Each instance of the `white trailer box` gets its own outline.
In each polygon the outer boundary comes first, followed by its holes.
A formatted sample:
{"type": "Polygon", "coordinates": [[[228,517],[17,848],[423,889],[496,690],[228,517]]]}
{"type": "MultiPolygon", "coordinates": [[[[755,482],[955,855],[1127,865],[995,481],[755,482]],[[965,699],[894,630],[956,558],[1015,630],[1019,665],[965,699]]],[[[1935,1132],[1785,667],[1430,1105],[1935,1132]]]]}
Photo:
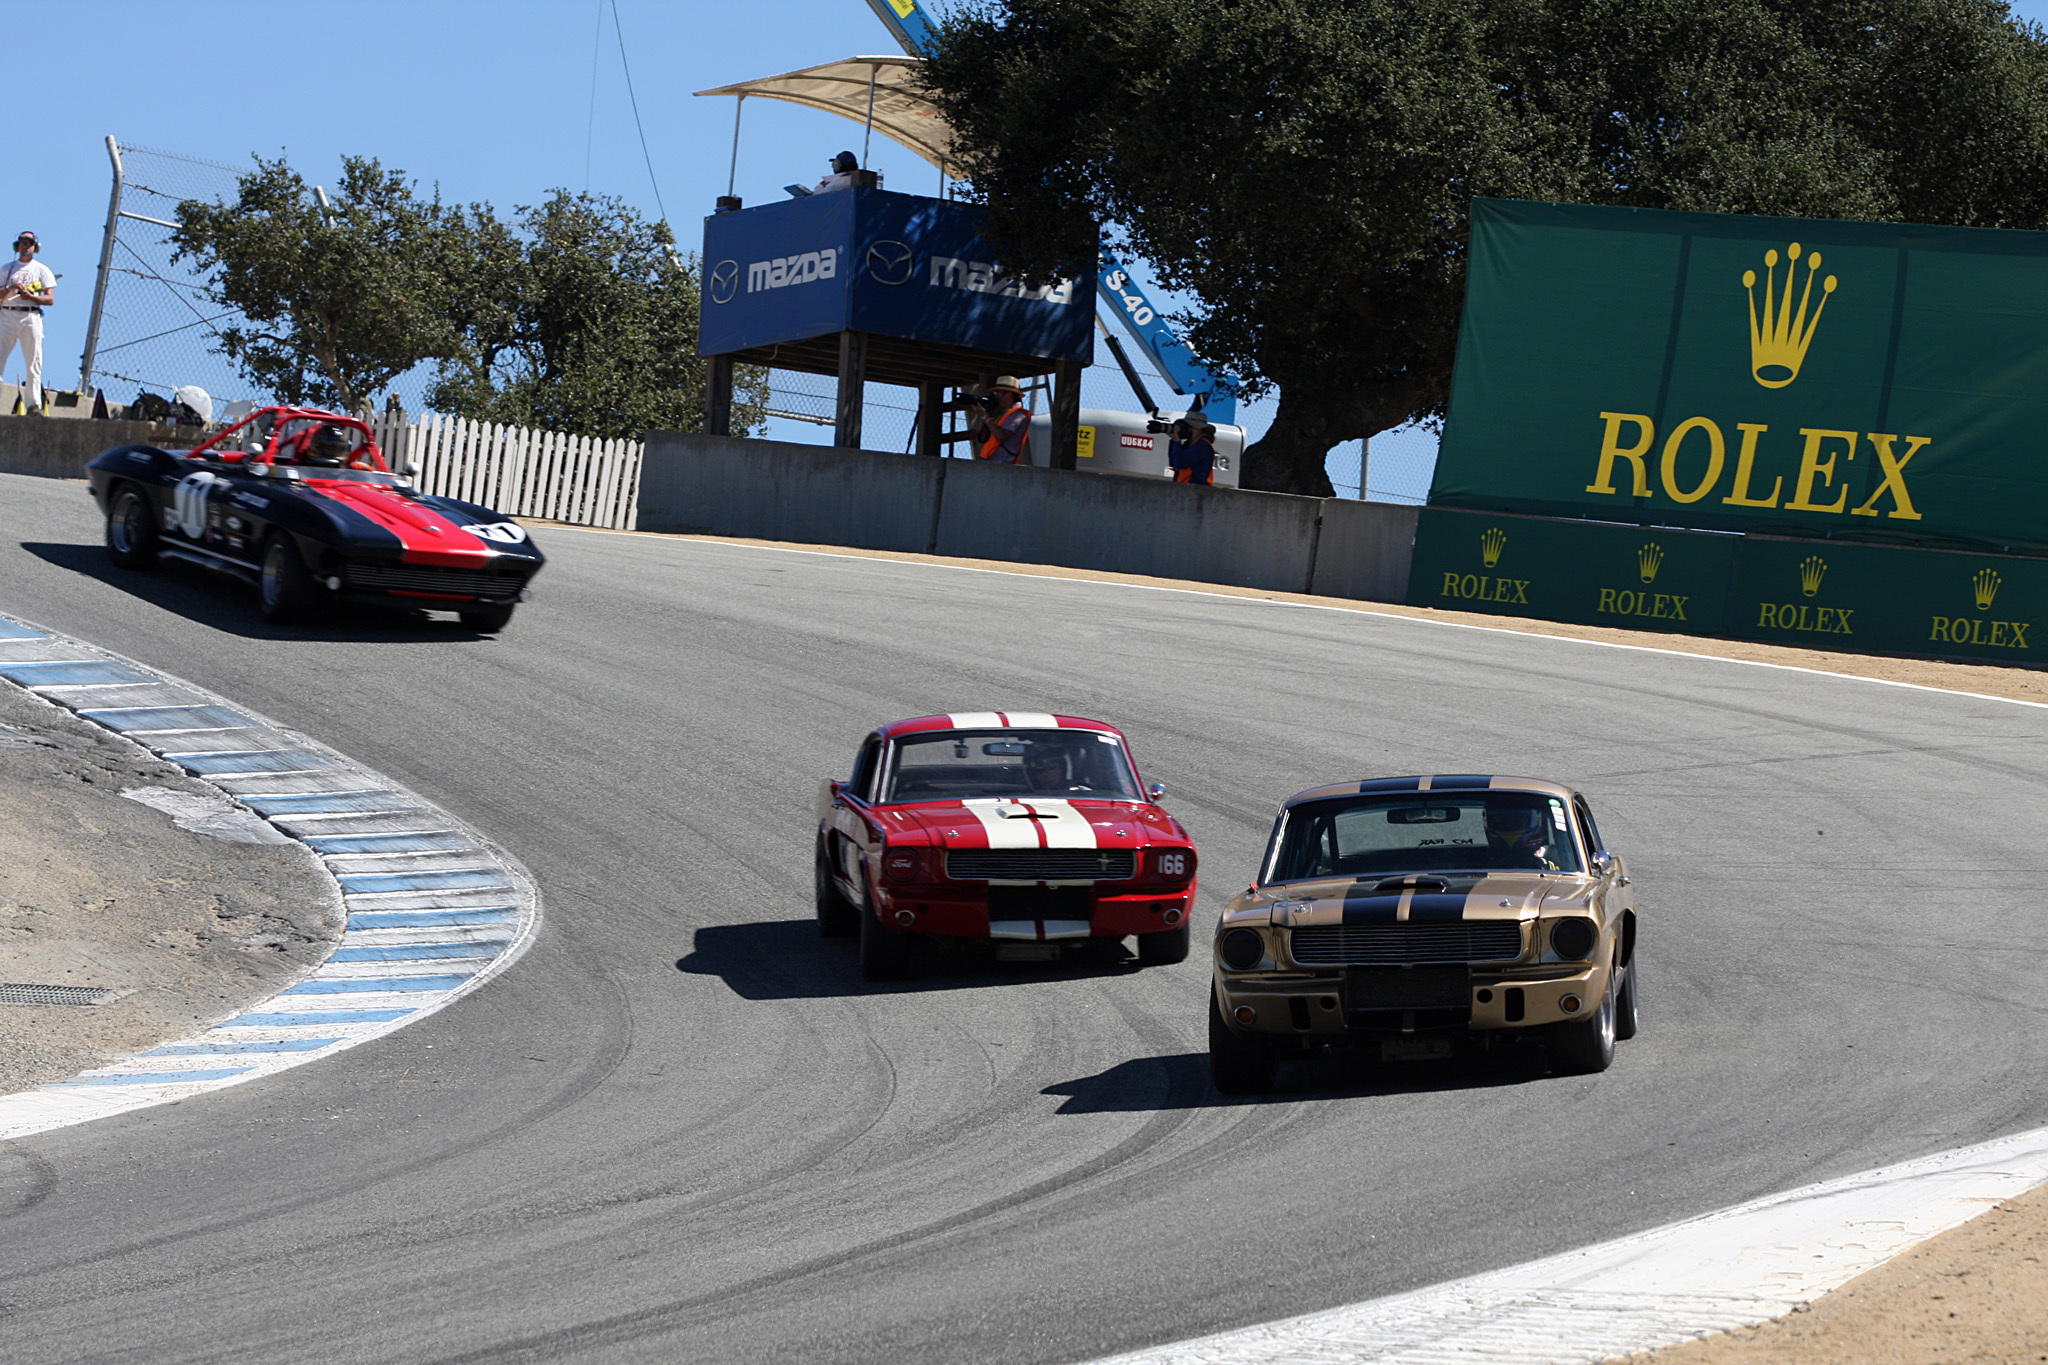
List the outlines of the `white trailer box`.
{"type": "MultiPolygon", "coordinates": [[[[1147,432],[1150,417],[1143,413],[1083,408],[1080,413],[1077,470],[1171,479],[1168,463],[1169,434],[1147,432]]],[[[1238,487],[1246,439],[1243,426],[1216,423],[1214,485],[1238,487]]],[[[1051,420],[1048,414],[1034,415],[1026,451],[1028,463],[1041,467],[1050,466],[1051,420]]],[[[1160,418],[1168,424],[1185,414],[1167,410],[1160,418]]]]}

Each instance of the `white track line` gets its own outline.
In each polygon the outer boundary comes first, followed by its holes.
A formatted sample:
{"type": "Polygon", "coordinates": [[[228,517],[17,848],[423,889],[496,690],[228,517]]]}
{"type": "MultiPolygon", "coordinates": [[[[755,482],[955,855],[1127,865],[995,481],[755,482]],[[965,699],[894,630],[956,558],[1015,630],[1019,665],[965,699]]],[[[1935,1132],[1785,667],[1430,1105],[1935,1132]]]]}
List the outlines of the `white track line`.
{"type": "Polygon", "coordinates": [[[1580,1365],[1777,1318],[1908,1249],[2048,1180],[2048,1127],[1760,1199],[1666,1227],[1490,1273],[1327,1311],[1105,1358],[1094,1365],[1495,1365],[1580,1365]]]}
{"type": "Polygon", "coordinates": [[[184,769],[319,853],[349,920],[329,958],[273,995],[198,1034],[56,1083],[0,1098],[0,1142],[197,1095],[271,1075],[346,1050],[425,1018],[507,970],[532,942],[540,924],[539,893],[519,862],[444,811],[338,753],[192,684],[16,618],[0,616],[0,680],[95,721],[184,769]],[[64,683],[60,670],[81,665],[126,672],[134,681],[64,683]],[[119,689],[146,688],[147,697],[125,702],[119,689]]]}

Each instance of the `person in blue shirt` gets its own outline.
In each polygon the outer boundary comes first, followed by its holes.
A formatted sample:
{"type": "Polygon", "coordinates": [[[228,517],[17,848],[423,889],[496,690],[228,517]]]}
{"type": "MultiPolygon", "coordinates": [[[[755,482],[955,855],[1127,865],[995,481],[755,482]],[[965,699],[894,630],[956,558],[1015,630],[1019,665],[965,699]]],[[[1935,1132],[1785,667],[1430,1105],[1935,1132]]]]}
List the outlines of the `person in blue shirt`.
{"type": "Polygon", "coordinates": [[[1208,486],[1213,485],[1215,427],[1207,424],[1197,427],[1191,422],[1183,421],[1175,425],[1174,432],[1178,438],[1184,430],[1187,437],[1172,442],[1169,447],[1169,456],[1175,482],[1208,486]]]}

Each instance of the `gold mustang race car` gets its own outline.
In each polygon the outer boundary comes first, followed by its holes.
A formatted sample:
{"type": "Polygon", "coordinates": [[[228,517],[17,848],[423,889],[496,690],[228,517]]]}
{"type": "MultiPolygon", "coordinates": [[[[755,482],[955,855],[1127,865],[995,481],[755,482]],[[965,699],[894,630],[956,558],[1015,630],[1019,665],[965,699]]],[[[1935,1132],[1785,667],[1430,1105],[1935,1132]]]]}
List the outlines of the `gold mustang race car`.
{"type": "Polygon", "coordinates": [[[1307,790],[1285,802],[1255,883],[1228,904],[1216,930],[1209,1030],[1212,1080],[1226,1094],[1262,1093],[1272,1087],[1280,1059],[1314,1054],[1328,1044],[1370,1049],[1389,1060],[1432,1058],[1539,1033],[1555,1071],[1594,1073],[1610,1066],[1616,1041],[1636,1034],[1635,907],[1625,864],[1604,848],[1586,800],[1567,787],[1536,779],[1464,775],[1369,780],[1307,790]]]}

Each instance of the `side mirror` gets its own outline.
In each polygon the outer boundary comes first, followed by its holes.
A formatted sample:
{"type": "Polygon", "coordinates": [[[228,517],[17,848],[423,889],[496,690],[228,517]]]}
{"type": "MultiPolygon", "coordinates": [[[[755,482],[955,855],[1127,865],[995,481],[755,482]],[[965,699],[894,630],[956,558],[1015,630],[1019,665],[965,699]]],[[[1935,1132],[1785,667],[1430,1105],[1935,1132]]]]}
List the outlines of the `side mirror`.
{"type": "Polygon", "coordinates": [[[1166,787],[1161,783],[1155,782],[1148,787],[1148,794],[1152,800],[1157,801],[1162,800],[1166,793],[1166,787]]]}
{"type": "Polygon", "coordinates": [[[401,470],[402,475],[409,480],[416,480],[421,470],[418,462],[408,461],[401,470]]]}
{"type": "Polygon", "coordinates": [[[1595,875],[1604,878],[1611,874],[1615,865],[1615,860],[1612,854],[1604,850],[1598,850],[1593,852],[1589,860],[1591,868],[1595,875]]]}

